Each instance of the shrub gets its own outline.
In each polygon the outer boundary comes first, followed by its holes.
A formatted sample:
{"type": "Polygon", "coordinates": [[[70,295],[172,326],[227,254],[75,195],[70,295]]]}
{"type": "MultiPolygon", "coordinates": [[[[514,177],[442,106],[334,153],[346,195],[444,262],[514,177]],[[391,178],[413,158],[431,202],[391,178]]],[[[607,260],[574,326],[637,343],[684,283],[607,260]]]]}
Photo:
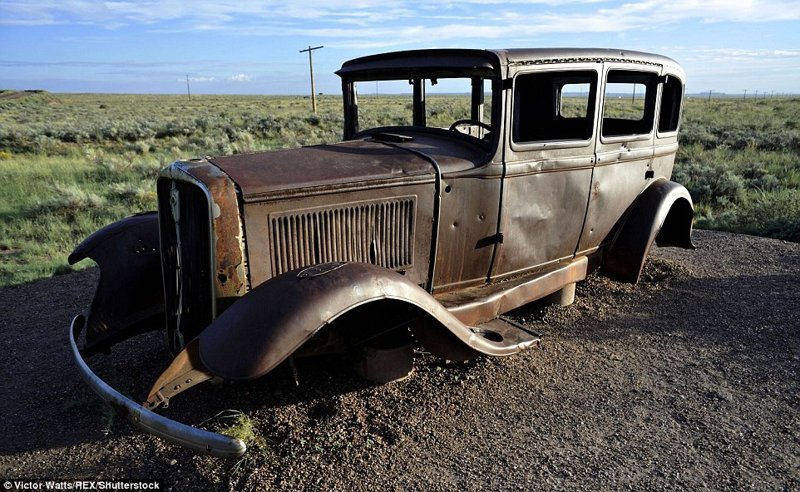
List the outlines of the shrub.
{"type": "Polygon", "coordinates": [[[65,185],[58,182],[55,186],[55,196],[47,200],[39,202],[32,210],[34,215],[44,214],[45,213],[60,216],[66,218],[73,218],[92,209],[98,209],[104,206],[106,202],[105,199],[93,193],[85,191],[75,185],[65,185]]]}

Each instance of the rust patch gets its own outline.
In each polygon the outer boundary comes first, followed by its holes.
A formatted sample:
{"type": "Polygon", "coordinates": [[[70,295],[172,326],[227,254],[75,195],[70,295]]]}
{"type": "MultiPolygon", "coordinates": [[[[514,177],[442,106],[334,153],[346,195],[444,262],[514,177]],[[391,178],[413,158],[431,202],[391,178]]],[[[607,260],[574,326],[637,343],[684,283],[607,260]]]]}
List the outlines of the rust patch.
{"type": "Polygon", "coordinates": [[[212,231],[214,242],[216,265],[214,276],[214,285],[217,298],[243,296],[248,289],[242,227],[235,184],[225,173],[216,166],[207,161],[186,166],[184,170],[206,186],[211,197],[212,231]]]}

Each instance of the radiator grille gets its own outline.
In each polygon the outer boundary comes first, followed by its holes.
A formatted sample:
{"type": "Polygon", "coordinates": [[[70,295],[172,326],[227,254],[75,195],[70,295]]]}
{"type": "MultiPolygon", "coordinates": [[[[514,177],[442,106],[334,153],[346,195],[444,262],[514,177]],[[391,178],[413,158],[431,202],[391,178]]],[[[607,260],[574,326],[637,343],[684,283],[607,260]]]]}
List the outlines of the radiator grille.
{"type": "Polygon", "coordinates": [[[213,320],[212,306],[214,301],[211,276],[214,269],[211,258],[209,204],[205,191],[199,185],[163,178],[158,181],[158,201],[162,265],[164,283],[168,339],[172,352],[177,353],[187,343],[194,338],[213,320]]]}
{"type": "Polygon", "coordinates": [[[273,272],[278,275],[294,269],[321,263],[339,261],[373,263],[396,271],[411,268],[413,261],[413,246],[416,197],[410,196],[391,200],[364,201],[333,207],[318,208],[271,214],[270,220],[273,272]]]}

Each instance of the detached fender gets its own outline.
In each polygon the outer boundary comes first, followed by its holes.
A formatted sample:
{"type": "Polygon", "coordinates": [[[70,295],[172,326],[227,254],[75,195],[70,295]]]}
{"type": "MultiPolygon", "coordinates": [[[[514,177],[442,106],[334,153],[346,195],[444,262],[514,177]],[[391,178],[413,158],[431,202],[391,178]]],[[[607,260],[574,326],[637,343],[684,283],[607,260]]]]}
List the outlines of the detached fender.
{"type": "Polygon", "coordinates": [[[639,280],[649,249],[654,241],[660,246],[675,246],[690,249],[695,248],[691,238],[693,215],[694,211],[692,200],[686,188],[677,183],[663,179],[655,182],[642,192],[626,214],[624,221],[607,252],[604,261],[604,270],[610,276],[619,280],[635,283],[639,280]]]}
{"type": "Polygon", "coordinates": [[[158,217],[156,212],[147,212],[122,219],[95,232],[78,245],[68,258],[70,265],[89,257],[100,266],[100,277],[87,320],[87,341],[82,353],[86,356],[106,349],[117,342],[141,333],[164,326],[164,308],[162,278],[160,262],[158,217]]]}
{"type": "Polygon", "coordinates": [[[387,300],[401,301],[419,313],[420,318],[429,318],[428,323],[412,324],[412,330],[433,354],[451,357],[467,358],[482,354],[499,356],[512,354],[520,351],[521,346],[489,340],[460,321],[426,291],[396,272],[370,264],[358,263],[329,263],[290,272],[266,281],[238,300],[209,325],[199,336],[199,355],[203,366],[212,373],[227,379],[252,379],[264,375],[290,356],[322,328],[344,314],[372,302],[387,300]]]}

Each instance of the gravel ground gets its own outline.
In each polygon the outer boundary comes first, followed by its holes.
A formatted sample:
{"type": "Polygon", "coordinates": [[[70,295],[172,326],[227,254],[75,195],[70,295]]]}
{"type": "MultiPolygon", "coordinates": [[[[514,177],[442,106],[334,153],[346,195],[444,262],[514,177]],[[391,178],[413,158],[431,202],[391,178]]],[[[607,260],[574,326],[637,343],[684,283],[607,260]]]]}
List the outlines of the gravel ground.
{"type": "MultiPolygon", "coordinates": [[[[798,489],[800,485],[800,244],[715,232],[695,231],[698,250],[654,249],[640,285],[622,284],[594,275],[579,285],[576,301],[571,307],[527,306],[512,316],[544,335],[540,346],[512,357],[452,365],[419,353],[414,374],[405,381],[369,387],[331,358],[297,364],[300,386],[296,388],[290,371],[284,366],[259,381],[218,386],[201,385],[180,396],[165,413],[172,418],[213,429],[227,420],[213,417],[227,408],[243,411],[252,425],[251,450],[239,461],[199,456],[137,431],[105,409],[79,379],[68,352],[67,331],[70,318],[88,307],[98,272],[90,270],[0,290],[0,344],[4,382],[0,390],[0,481],[23,478],[79,480],[158,479],[166,490],[240,490],[283,488],[464,490],[481,488],[502,489],[798,489]]],[[[115,346],[114,357],[96,356],[89,363],[105,380],[135,398],[144,393],[170,358],[156,333],[115,346]]]]}

